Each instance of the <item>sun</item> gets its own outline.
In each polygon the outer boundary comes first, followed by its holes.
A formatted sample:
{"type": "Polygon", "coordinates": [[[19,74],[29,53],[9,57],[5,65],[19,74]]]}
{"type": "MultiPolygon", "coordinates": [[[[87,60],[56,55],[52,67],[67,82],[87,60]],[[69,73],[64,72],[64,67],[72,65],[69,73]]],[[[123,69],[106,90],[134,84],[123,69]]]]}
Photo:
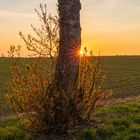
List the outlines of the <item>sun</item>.
{"type": "Polygon", "coordinates": [[[79,55],[82,56],[83,56],[84,53],[82,49],[79,51],[79,55]]]}

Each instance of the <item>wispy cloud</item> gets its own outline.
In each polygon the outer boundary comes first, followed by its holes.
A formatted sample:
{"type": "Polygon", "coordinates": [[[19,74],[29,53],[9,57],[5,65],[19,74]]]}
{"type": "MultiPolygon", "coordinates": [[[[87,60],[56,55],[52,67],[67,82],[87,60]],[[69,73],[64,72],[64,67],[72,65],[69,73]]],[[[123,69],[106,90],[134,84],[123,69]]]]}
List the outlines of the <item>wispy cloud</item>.
{"type": "Polygon", "coordinates": [[[46,3],[48,7],[48,8],[52,9],[53,6],[53,9],[56,5],[54,4],[58,1],[56,0],[0,0],[0,10],[3,10],[17,12],[32,13],[34,12],[34,8],[40,7],[39,6],[39,4],[42,3],[46,3]]]}
{"type": "Polygon", "coordinates": [[[0,10],[0,18],[5,18],[10,17],[11,18],[15,17],[16,18],[20,18],[18,17],[22,18],[26,17],[27,18],[32,18],[36,16],[32,13],[23,13],[19,12],[21,13],[17,12],[9,11],[4,10],[0,10]]]}

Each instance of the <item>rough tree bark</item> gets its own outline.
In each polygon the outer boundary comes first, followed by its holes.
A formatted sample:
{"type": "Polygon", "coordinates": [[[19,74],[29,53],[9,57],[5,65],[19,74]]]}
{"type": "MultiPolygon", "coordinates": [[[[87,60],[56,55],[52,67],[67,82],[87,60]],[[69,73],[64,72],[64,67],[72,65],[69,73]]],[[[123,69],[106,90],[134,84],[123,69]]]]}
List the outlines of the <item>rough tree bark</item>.
{"type": "Polygon", "coordinates": [[[58,0],[58,8],[59,14],[60,20],[59,18],[60,34],[60,38],[59,51],[58,60],[56,68],[56,78],[55,78],[57,82],[62,89],[73,89],[75,86],[77,82],[79,65],[79,58],[78,53],[80,49],[81,45],[81,34],[80,17],[80,13],[81,5],[80,0],[58,0]]]}

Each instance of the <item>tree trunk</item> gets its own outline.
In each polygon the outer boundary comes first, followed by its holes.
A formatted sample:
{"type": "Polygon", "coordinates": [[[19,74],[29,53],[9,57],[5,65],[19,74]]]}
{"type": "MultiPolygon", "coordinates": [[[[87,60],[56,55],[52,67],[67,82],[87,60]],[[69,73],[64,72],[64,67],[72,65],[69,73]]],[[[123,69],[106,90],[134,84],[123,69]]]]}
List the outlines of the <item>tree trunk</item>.
{"type": "Polygon", "coordinates": [[[72,89],[76,86],[77,82],[79,67],[79,58],[80,60],[79,53],[81,45],[81,34],[80,17],[80,13],[81,5],[80,0],[58,0],[58,8],[59,14],[60,20],[59,18],[60,33],[60,37],[59,52],[57,64],[56,69],[56,75],[55,79],[61,88],[65,90],[72,89]]]}

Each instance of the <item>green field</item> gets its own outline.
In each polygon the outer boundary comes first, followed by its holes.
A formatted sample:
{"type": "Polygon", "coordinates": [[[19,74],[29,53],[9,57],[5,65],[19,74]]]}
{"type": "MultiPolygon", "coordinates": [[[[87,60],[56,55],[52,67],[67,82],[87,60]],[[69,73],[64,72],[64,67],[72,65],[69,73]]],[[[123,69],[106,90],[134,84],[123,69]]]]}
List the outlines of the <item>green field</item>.
{"type": "MultiPolygon", "coordinates": [[[[101,67],[104,71],[105,72],[107,77],[107,81],[105,83],[105,89],[112,89],[113,91],[113,97],[123,97],[136,95],[140,95],[140,56],[132,56],[134,57],[126,56],[109,56],[107,57],[101,57],[101,67]]],[[[5,95],[8,79],[10,78],[11,72],[12,59],[4,58],[0,58],[0,102],[2,101],[1,98],[5,95]]],[[[33,58],[27,59],[23,58],[19,60],[18,61],[18,62],[21,67],[25,67],[25,66],[30,64],[30,62],[35,61],[33,60],[37,61],[37,59],[31,59],[33,58]]],[[[46,62],[47,64],[49,61],[50,60],[45,60],[45,62],[43,58],[44,64],[43,63],[44,67],[46,62]]]]}
{"type": "MultiPolygon", "coordinates": [[[[96,114],[93,115],[93,118],[96,119],[96,123],[98,124],[96,127],[94,126],[87,129],[87,128],[80,134],[72,134],[69,136],[63,138],[62,136],[56,137],[58,138],[53,140],[140,140],[140,109],[139,111],[140,105],[140,98],[137,99],[137,100],[125,103],[117,104],[112,106],[112,105],[105,107],[101,108],[97,108],[95,112],[96,114]]],[[[19,124],[17,123],[17,119],[13,116],[0,121],[0,140],[34,140],[34,139],[31,135],[24,131],[21,131],[19,124]]],[[[42,139],[40,134],[39,136],[39,140],[46,140],[50,140],[48,137],[44,135],[42,139]]],[[[37,137],[37,135],[34,136],[37,137]]]]}
{"type": "MultiPolygon", "coordinates": [[[[132,102],[128,102],[114,105],[110,105],[106,107],[100,108],[96,110],[96,115],[94,116],[99,124],[93,135],[95,135],[95,140],[131,140],[140,140],[140,113],[139,109],[140,105],[140,101],[139,97],[136,101],[135,98],[132,102]]],[[[106,74],[107,78],[107,80],[104,86],[105,89],[112,89],[113,91],[113,97],[118,98],[126,97],[131,96],[136,96],[140,95],[140,57],[136,56],[131,57],[126,56],[120,57],[122,56],[118,56],[110,57],[112,56],[108,57],[102,57],[101,60],[101,67],[106,74]]],[[[8,113],[9,110],[5,103],[4,99],[7,89],[7,83],[11,75],[11,71],[12,59],[4,58],[0,58],[0,118],[4,114],[8,113]]],[[[19,139],[26,139],[24,140],[30,139],[30,135],[24,133],[20,130],[19,126],[15,117],[9,117],[11,118],[0,119],[0,139],[6,140],[10,140],[10,138],[18,140],[19,139]]],[[[39,60],[37,59],[27,59],[23,58],[18,60],[18,62],[21,67],[21,68],[31,64],[29,63],[35,61],[39,60]]],[[[44,65],[50,61],[48,59],[44,60],[43,58],[43,66],[46,66],[44,65]]],[[[42,64],[42,59],[41,62],[42,64]]]]}
{"type": "MultiPolygon", "coordinates": [[[[126,56],[108,56],[104,57],[101,57],[101,67],[104,71],[106,73],[107,79],[107,80],[104,85],[105,89],[112,89],[113,91],[113,97],[118,97],[116,98],[122,97],[126,97],[131,96],[140,95],[140,56],[132,56],[134,57],[126,56]]],[[[9,58],[0,58],[0,104],[2,104],[0,108],[0,112],[2,112],[3,108],[7,108],[3,106],[5,104],[3,99],[4,99],[7,88],[7,83],[10,77],[11,73],[11,67],[14,60],[13,60],[9,58]]],[[[40,61],[40,60],[31,58],[23,58],[16,61],[18,62],[20,67],[25,67],[34,61],[40,61]]],[[[43,66],[44,66],[50,61],[48,59],[44,60],[44,57],[41,61],[41,64],[44,63],[43,66]]],[[[48,69],[47,66],[46,69],[48,69]]],[[[3,110],[6,111],[6,109],[3,110]]]]}
{"type": "Polygon", "coordinates": [[[102,66],[103,70],[105,70],[107,76],[107,80],[105,86],[106,89],[112,89],[113,91],[113,96],[118,97],[123,97],[136,95],[140,95],[140,57],[138,56],[132,56],[134,57],[126,56],[116,56],[114,57],[102,57],[102,66]]]}

